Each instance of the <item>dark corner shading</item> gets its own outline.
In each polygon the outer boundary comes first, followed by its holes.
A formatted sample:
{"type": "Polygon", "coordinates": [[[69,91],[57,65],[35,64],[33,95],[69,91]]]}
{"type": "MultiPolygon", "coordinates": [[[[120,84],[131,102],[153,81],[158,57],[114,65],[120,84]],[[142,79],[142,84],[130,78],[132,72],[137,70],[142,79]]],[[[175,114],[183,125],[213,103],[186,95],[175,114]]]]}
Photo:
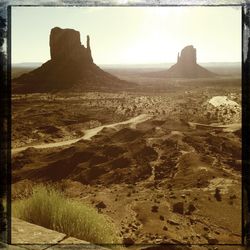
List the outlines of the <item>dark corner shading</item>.
{"type": "MultiPolygon", "coordinates": [[[[87,35],[86,47],[80,43],[80,33],[74,30],[55,27],[50,32],[50,48],[51,58],[40,67],[18,77],[12,80],[12,93],[50,93],[54,94],[58,91],[67,90],[76,91],[92,91],[101,88],[97,83],[102,82],[102,90],[122,88],[127,90],[136,88],[136,84],[122,80],[103,70],[95,64],[91,54],[90,43],[90,37],[87,35]],[[61,67],[64,69],[61,78],[57,79],[56,71],[61,67]],[[68,44],[71,52],[63,53],[68,44]],[[61,59],[71,64],[61,65],[61,59]],[[76,53],[71,53],[74,49],[76,53]],[[63,39],[59,39],[62,35],[63,39]]],[[[94,138],[96,142],[108,145],[107,150],[109,154],[99,145],[87,148],[87,142],[81,141],[76,147],[72,147],[67,151],[63,151],[66,162],[74,162],[73,167],[78,166],[74,163],[84,163],[80,166],[87,169],[79,178],[83,184],[89,180],[95,183],[97,179],[85,163],[90,154],[87,150],[100,151],[101,156],[96,154],[95,161],[87,164],[97,165],[94,174],[99,174],[99,184],[106,181],[109,176],[109,165],[120,174],[109,179],[109,183],[121,182],[128,183],[128,188],[134,187],[126,178],[148,178],[149,168],[145,162],[140,162],[141,155],[146,155],[146,161],[153,161],[159,154],[149,147],[144,147],[144,140],[139,140],[146,132],[137,133],[134,128],[124,129],[120,132],[107,127],[106,130],[101,131],[100,135],[94,138]],[[134,171],[134,176],[125,171],[130,167],[137,161],[145,167],[139,172],[134,171]],[[130,146],[126,148],[110,145],[110,139],[113,144],[120,142],[125,143],[130,146]],[[113,135],[106,141],[107,132],[113,135]],[[110,156],[118,158],[111,161],[110,156]],[[80,151],[86,150],[85,154],[80,151]],[[133,161],[129,160],[128,155],[133,161]]],[[[11,104],[10,47],[6,53],[4,47],[5,38],[8,37],[8,45],[10,45],[10,27],[9,23],[10,17],[6,18],[7,14],[0,11],[0,243],[10,243],[10,204],[11,198],[10,194],[11,174],[10,162],[11,150],[11,125],[11,104]]],[[[250,182],[249,157],[250,153],[249,142],[250,136],[249,131],[250,121],[249,110],[250,98],[249,94],[250,68],[250,5],[242,8],[242,19],[243,35],[242,43],[247,50],[243,50],[242,71],[242,149],[243,170],[242,179],[242,211],[243,215],[242,226],[242,243],[250,246],[250,182]]],[[[177,63],[167,72],[172,78],[184,75],[187,78],[196,78],[216,77],[216,75],[196,63],[196,51],[192,45],[184,48],[177,58],[177,63]],[[183,65],[188,65],[191,76],[185,72],[183,65]],[[187,54],[192,54],[192,61],[186,62],[187,54]]],[[[183,207],[183,201],[173,204],[173,214],[191,215],[196,208],[191,202],[185,213],[183,207]]],[[[176,241],[177,246],[166,245],[150,246],[140,249],[190,249],[191,245],[177,245],[181,242],[176,241]]],[[[199,141],[195,142],[196,137],[186,135],[185,140],[186,144],[198,145],[196,151],[200,150],[199,141]]],[[[31,176],[39,177],[49,169],[53,168],[62,162],[57,161],[31,176]]],[[[154,177],[158,183],[165,172],[164,165],[160,165],[154,177]]],[[[178,129],[177,125],[188,131],[190,124],[179,123],[167,125],[172,129],[178,129]]],[[[95,205],[100,211],[106,208],[105,202],[101,201],[95,205]]],[[[150,129],[161,124],[156,120],[146,124],[150,129]]],[[[162,146],[172,148],[175,143],[167,139],[162,146]]],[[[208,244],[220,245],[214,238],[207,238],[208,244]]],[[[128,246],[135,243],[129,238],[125,238],[124,244],[128,246]]],[[[150,212],[154,215],[158,213],[158,205],[151,208],[150,212]]],[[[221,201],[219,188],[214,195],[217,201],[221,201]]],[[[170,227],[178,225],[175,221],[166,220],[170,227]]],[[[147,133],[161,133],[161,131],[147,129],[147,133]]],[[[172,133],[173,138],[184,136],[180,133],[172,133]]],[[[161,160],[170,165],[178,165],[165,160],[163,155],[161,160]]],[[[204,185],[203,180],[198,179],[197,186],[204,185]]],[[[52,156],[61,156],[61,152],[55,152],[52,156]]],[[[201,162],[210,160],[205,158],[197,158],[201,162]]],[[[159,222],[165,221],[164,217],[160,215],[159,222]]],[[[127,197],[133,196],[135,192],[129,192],[127,197]]],[[[169,227],[163,226],[163,232],[167,231],[169,227]]],[[[51,127],[40,128],[48,131],[51,127]]],[[[78,179],[78,171],[73,172],[78,179]]],[[[65,119],[65,123],[74,121],[65,119]]],[[[192,162],[193,158],[185,160],[192,162]]],[[[69,1],[62,0],[63,4],[69,1]]],[[[36,149],[31,149],[27,154],[36,149]]],[[[229,196],[232,201],[234,196],[229,196]]],[[[212,138],[216,142],[216,136],[212,138]]],[[[48,177],[53,179],[54,175],[48,177]]],[[[157,5],[156,0],[154,4],[150,5],[157,5]]]]}
{"type": "Polygon", "coordinates": [[[249,161],[250,149],[248,144],[250,139],[249,132],[250,118],[249,114],[250,98],[249,94],[250,92],[249,84],[250,78],[250,39],[249,35],[250,23],[250,4],[244,8],[243,17],[243,32],[243,48],[247,48],[247,51],[243,51],[244,55],[246,55],[246,60],[244,56],[243,62],[243,66],[242,71],[243,69],[242,80],[242,110],[243,108],[242,117],[243,131],[242,138],[243,150],[242,154],[243,160],[243,196],[244,226],[243,230],[244,232],[244,241],[248,247],[250,244],[250,182],[249,184],[250,174],[249,168],[250,166],[249,161]]]}
{"type": "Polygon", "coordinates": [[[6,197],[6,181],[7,177],[6,158],[6,114],[6,83],[6,56],[3,49],[4,39],[6,36],[6,21],[0,13],[0,115],[0,139],[1,137],[0,144],[0,200],[0,241],[5,243],[6,239],[6,225],[7,227],[6,218],[7,218],[6,213],[6,207],[5,209],[4,204],[6,197]]]}

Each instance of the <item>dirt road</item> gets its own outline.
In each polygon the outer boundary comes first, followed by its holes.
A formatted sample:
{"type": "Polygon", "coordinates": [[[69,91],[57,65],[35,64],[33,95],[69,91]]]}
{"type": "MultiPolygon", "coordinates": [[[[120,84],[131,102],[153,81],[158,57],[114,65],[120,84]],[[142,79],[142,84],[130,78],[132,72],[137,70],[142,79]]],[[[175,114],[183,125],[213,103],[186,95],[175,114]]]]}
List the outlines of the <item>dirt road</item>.
{"type": "Polygon", "coordinates": [[[80,140],[91,140],[91,138],[99,133],[102,129],[107,128],[114,128],[119,125],[123,125],[130,124],[131,128],[136,128],[136,125],[145,121],[151,118],[151,116],[147,114],[142,114],[122,122],[99,126],[95,128],[84,130],[84,136],[83,136],[79,138],[68,140],[57,142],[41,144],[28,146],[17,148],[12,149],[12,154],[14,154],[22,151],[28,148],[29,147],[33,147],[38,149],[41,148],[50,148],[64,146],[69,145],[75,143],[80,140]]]}

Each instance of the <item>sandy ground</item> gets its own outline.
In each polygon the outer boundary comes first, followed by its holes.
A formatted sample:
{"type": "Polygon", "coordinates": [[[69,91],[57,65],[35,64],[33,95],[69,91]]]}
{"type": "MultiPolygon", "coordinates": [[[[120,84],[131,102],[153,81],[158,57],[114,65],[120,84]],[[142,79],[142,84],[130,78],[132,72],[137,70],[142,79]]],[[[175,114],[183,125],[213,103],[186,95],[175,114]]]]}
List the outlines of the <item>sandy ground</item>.
{"type": "Polygon", "coordinates": [[[208,102],[213,96],[225,96],[240,104],[240,88],[236,86],[192,87],[188,85],[179,90],[179,85],[176,91],[168,92],[142,93],[93,93],[71,94],[14,96],[13,101],[13,144],[12,167],[13,179],[12,190],[13,200],[25,198],[30,195],[33,186],[40,183],[49,183],[62,190],[67,197],[81,201],[95,207],[99,213],[107,215],[116,225],[123,239],[126,244],[222,244],[241,244],[241,110],[232,108],[228,105],[219,107],[215,107],[208,102]]]}

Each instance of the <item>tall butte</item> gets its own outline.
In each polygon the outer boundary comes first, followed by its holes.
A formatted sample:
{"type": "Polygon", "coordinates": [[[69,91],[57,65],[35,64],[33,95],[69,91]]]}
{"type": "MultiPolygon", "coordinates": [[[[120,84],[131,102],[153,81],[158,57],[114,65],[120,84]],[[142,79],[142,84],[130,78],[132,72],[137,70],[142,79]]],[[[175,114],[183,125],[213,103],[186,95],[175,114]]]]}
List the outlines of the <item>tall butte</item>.
{"type": "Polygon", "coordinates": [[[196,49],[191,45],[190,45],[183,48],[180,54],[178,53],[177,59],[177,63],[172,66],[167,70],[159,72],[155,72],[154,75],[162,76],[172,78],[205,78],[212,77],[216,76],[216,74],[212,72],[211,72],[198,64],[197,65],[196,54],[196,49]]]}
{"type": "Polygon", "coordinates": [[[71,29],[63,29],[56,27],[50,31],[50,53],[51,59],[36,69],[17,78],[13,79],[13,91],[25,93],[30,92],[40,92],[55,91],[67,89],[71,91],[98,90],[110,88],[129,88],[135,86],[135,84],[124,81],[104,71],[93,62],[90,45],[90,37],[87,35],[87,46],[82,45],[80,39],[80,34],[78,31],[71,29]]]}

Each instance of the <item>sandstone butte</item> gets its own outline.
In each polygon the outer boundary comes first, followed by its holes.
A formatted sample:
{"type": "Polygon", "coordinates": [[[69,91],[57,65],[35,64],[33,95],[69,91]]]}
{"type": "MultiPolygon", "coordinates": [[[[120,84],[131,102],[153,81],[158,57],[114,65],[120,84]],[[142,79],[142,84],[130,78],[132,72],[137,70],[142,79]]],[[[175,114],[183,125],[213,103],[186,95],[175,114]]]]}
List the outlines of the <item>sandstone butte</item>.
{"type": "Polygon", "coordinates": [[[50,48],[50,55],[51,59],[46,62],[36,69],[28,73],[23,74],[17,78],[13,79],[13,92],[25,93],[32,92],[42,92],[55,91],[67,89],[74,91],[95,90],[123,88],[128,88],[136,86],[136,84],[122,80],[106,72],[96,65],[93,60],[90,45],[90,37],[87,35],[87,46],[82,45],[80,39],[80,33],[73,29],[63,29],[56,27],[51,29],[49,42],[50,48]]]}
{"type": "Polygon", "coordinates": [[[177,63],[172,66],[167,70],[164,70],[159,72],[155,72],[151,73],[151,76],[156,76],[170,78],[204,78],[215,77],[216,75],[215,73],[211,72],[198,64],[197,62],[196,53],[196,49],[192,46],[194,45],[190,45],[188,46],[187,46],[182,49],[180,54],[178,53],[177,59],[177,63]]]}

